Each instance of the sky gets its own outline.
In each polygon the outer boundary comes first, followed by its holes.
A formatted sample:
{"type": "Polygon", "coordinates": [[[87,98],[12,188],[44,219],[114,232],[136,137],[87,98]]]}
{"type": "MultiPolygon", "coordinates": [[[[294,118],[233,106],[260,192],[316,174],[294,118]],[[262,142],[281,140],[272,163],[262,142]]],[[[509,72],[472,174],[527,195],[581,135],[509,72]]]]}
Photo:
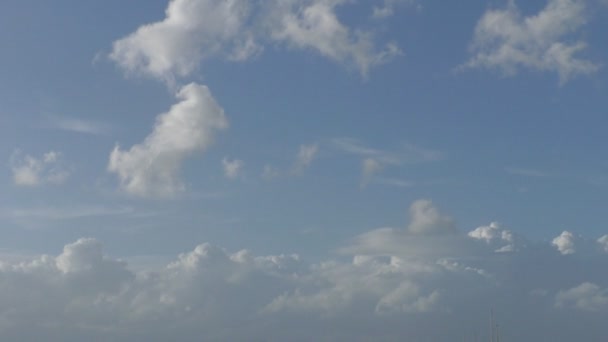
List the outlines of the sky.
{"type": "Polygon", "coordinates": [[[608,312],[608,232],[605,221],[608,185],[607,116],[608,4],[605,0],[473,0],[464,2],[428,0],[149,0],[143,1],[7,0],[0,15],[0,171],[0,336],[6,339],[79,341],[87,337],[94,340],[367,341],[440,341],[489,339],[493,329],[505,341],[604,341],[608,331],[602,319],[608,312]],[[491,330],[490,311],[498,325],[491,330]]]}

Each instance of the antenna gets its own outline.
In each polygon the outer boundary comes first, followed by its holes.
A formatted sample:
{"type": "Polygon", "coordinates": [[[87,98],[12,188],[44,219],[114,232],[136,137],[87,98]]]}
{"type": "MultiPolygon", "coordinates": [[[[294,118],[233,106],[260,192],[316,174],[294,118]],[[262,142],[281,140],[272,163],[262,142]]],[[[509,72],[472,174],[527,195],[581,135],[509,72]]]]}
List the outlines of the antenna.
{"type": "Polygon", "coordinates": [[[495,342],[494,338],[495,334],[494,329],[495,328],[494,317],[493,309],[491,309],[490,312],[490,342],[495,342]]]}

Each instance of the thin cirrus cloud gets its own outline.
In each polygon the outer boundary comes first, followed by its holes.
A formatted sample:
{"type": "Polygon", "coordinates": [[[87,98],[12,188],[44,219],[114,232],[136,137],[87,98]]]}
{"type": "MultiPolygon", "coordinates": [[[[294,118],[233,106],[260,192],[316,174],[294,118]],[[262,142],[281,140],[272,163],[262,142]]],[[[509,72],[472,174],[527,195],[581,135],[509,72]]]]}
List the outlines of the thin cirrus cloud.
{"type": "Polygon", "coordinates": [[[349,27],[340,21],[336,13],[338,7],[348,5],[349,1],[338,0],[276,1],[263,2],[242,0],[217,1],[207,0],[173,0],[168,5],[165,18],[161,21],[141,26],[133,33],[114,42],[109,57],[129,73],[145,75],[161,79],[171,84],[175,82],[175,78],[188,76],[197,69],[201,61],[214,56],[239,61],[246,60],[262,52],[264,43],[281,43],[293,48],[314,51],[336,62],[354,67],[365,77],[372,67],[385,63],[402,52],[394,43],[388,43],[383,49],[376,46],[373,32],[349,27]]]}
{"type": "Polygon", "coordinates": [[[366,242],[367,249],[350,245],[340,251],[341,257],[311,263],[296,254],[257,255],[247,249],[233,252],[205,243],[180,254],[169,263],[157,262],[142,270],[134,270],[129,263],[106,255],[100,240],[83,238],[66,245],[58,255],[32,256],[18,260],[3,257],[0,263],[0,296],[3,337],[25,341],[45,339],[68,341],[82,340],[83,335],[96,340],[130,341],[199,340],[295,340],[338,340],[361,341],[382,337],[387,340],[417,340],[450,341],[456,336],[489,337],[485,324],[492,306],[503,337],[519,341],[545,338],[553,341],[598,340],[608,332],[603,320],[608,310],[608,278],[602,270],[608,266],[607,253],[599,249],[564,255],[547,243],[529,243],[524,238],[507,240],[503,238],[509,231],[495,224],[480,227],[466,234],[457,232],[452,221],[429,201],[420,199],[411,205],[409,226],[424,222],[424,235],[409,228],[374,230],[359,236],[354,242],[366,242]],[[517,249],[498,251],[496,245],[517,243],[517,249]],[[551,330],[538,324],[539,320],[551,320],[551,330]]]}
{"type": "Polygon", "coordinates": [[[35,157],[28,154],[24,155],[20,150],[15,150],[10,159],[10,164],[13,175],[13,181],[15,185],[21,186],[34,187],[46,184],[61,184],[65,182],[69,176],[69,172],[62,162],[62,153],[55,151],[50,151],[45,153],[39,157],[35,157]]]}
{"type": "Polygon", "coordinates": [[[390,166],[401,166],[407,164],[415,164],[440,161],[445,158],[442,152],[422,147],[409,143],[400,145],[400,148],[393,151],[383,150],[368,146],[356,139],[350,138],[333,138],[330,143],[334,150],[362,158],[361,163],[361,187],[365,187],[371,182],[402,187],[409,187],[415,183],[409,181],[396,179],[377,177],[383,170],[390,166]]]}
{"type": "Polygon", "coordinates": [[[111,126],[107,124],[101,122],[79,118],[75,118],[71,117],[53,115],[48,117],[49,127],[52,128],[75,133],[95,135],[105,135],[111,132],[111,126]]]}
{"type": "Polygon", "coordinates": [[[481,18],[477,24],[470,50],[472,55],[470,59],[463,67],[468,68],[493,69],[501,71],[504,75],[514,75],[521,69],[527,69],[558,73],[560,85],[577,76],[593,74],[599,70],[600,65],[578,56],[586,49],[587,45],[583,40],[572,40],[571,36],[579,34],[581,30],[590,19],[587,0],[548,0],[547,4],[539,13],[527,17],[522,14],[514,1],[510,0],[506,8],[488,10],[481,18]]]}
{"type": "Polygon", "coordinates": [[[154,197],[169,198],[181,193],[185,188],[179,177],[182,162],[194,153],[205,150],[213,141],[215,133],[226,128],[228,124],[223,110],[216,102],[207,87],[195,83],[191,83],[181,88],[176,95],[179,102],[173,105],[169,111],[158,116],[153,130],[142,143],[136,144],[127,150],[123,150],[117,145],[111,153],[108,165],[108,171],[116,174],[120,180],[121,188],[129,194],[142,197],[154,197]]]}
{"type": "Polygon", "coordinates": [[[308,145],[300,145],[296,159],[292,168],[292,174],[300,174],[304,172],[311,164],[318,154],[319,148],[318,144],[312,144],[308,145]]]}

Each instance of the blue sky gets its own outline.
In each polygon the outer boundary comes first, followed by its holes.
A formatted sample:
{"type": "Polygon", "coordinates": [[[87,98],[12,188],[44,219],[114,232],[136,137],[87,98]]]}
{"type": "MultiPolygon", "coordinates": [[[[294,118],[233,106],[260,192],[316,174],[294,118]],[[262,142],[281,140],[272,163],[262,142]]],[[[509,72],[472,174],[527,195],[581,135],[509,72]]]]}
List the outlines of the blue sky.
{"type": "MultiPolygon", "coordinates": [[[[0,15],[0,75],[0,159],[5,161],[0,177],[0,240],[8,258],[60,253],[64,245],[95,249],[101,241],[108,256],[158,266],[154,260],[169,260],[205,241],[230,251],[248,249],[259,255],[299,254],[313,269],[327,260],[347,260],[355,256],[401,256],[447,267],[439,261],[485,257],[470,241],[481,240],[492,251],[494,239],[504,240],[515,265],[535,253],[547,253],[547,263],[556,266],[575,253],[594,265],[606,262],[605,209],[608,175],[606,125],[608,3],[600,0],[492,1],[447,2],[420,0],[353,1],[329,0],[251,1],[176,0],[87,2],[63,0],[55,1],[9,1],[0,15]],[[409,247],[411,243],[433,250],[447,248],[440,255],[409,247]],[[522,251],[515,241],[538,251],[522,251]],[[404,243],[399,249],[390,241],[404,243]]],[[[554,307],[565,307],[573,295],[592,292],[594,300],[573,301],[575,309],[594,301],[591,313],[608,309],[607,280],[572,276],[551,288],[543,288],[554,307]]],[[[300,299],[275,296],[272,307],[296,307],[300,299]]],[[[407,289],[429,287],[427,301],[447,282],[417,284],[407,289]]],[[[493,265],[476,266],[507,277],[509,271],[493,265]]],[[[392,326],[385,316],[377,322],[392,326]]]]}

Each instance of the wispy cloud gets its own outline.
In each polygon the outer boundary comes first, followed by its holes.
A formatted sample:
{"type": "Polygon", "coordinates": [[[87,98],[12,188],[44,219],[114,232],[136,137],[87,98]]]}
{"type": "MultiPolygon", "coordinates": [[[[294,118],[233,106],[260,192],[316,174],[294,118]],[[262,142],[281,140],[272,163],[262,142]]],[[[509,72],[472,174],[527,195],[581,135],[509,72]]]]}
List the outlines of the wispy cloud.
{"type": "Polygon", "coordinates": [[[64,166],[62,160],[62,153],[54,151],[45,152],[41,157],[36,157],[29,155],[25,155],[19,150],[15,150],[12,155],[9,162],[12,170],[14,183],[19,186],[27,186],[32,187],[47,184],[62,184],[69,176],[69,172],[64,166]]]}
{"type": "Polygon", "coordinates": [[[63,116],[58,116],[52,115],[48,117],[48,123],[51,129],[52,128],[72,132],[84,134],[99,135],[104,135],[109,134],[111,130],[111,125],[97,121],[63,116]]]}
{"type": "Polygon", "coordinates": [[[586,0],[548,0],[546,6],[540,12],[535,15],[524,17],[513,0],[510,0],[506,8],[489,10],[484,14],[477,24],[471,48],[472,58],[461,68],[473,68],[496,69],[507,75],[514,75],[521,69],[529,69],[541,71],[555,72],[559,75],[560,85],[576,76],[592,74],[599,70],[600,65],[577,56],[586,48],[586,43],[581,40],[575,40],[568,38],[573,34],[578,34],[589,20],[589,13],[586,0]]]}
{"type": "Polygon", "coordinates": [[[307,145],[300,145],[296,159],[292,168],[292,173],[298,175],[296,174],[301,174],[304,170],[308,168],[312,162],[316,157],[319,150],[318,144],[311,144],[307,145]]]}
{"type": "Polygon", "coordinates": [[[550,176],[546,173],[538,170],[525,168],[515,167],[508,167],[504,170],[508,173],[514,175],[526,176],[531,177],[547,177],[550,176]]]}
{"type": "Polygon", "coordinates": [[[113,207],[93,205],[71,205],[73,206],[57,207],[17,208],[8,208],[0,209],[0,216],[4,218],[15,219],[55,220],[68,220],[91,217],[116,216],[135,214],[135,210],[130,207],[113,207]]]}
{"type": "Polygon", "coordinates": [[[421,147],[410,143],[403,144],[397,149],[391,151],[374,148],[366,145],[355,139],[349,138],[335,138],[330,141],[331,146],[340,152],[353,155],[362,159],[361,164],[361,186],[364,187],[371,182],[376,182],[389,185],[402,186],[412,186],[410,182],[394,179],[376,177],[385,169],[390,166],[400,166],[408,164],[414,164],[439,161],[443,159],[444,155],[439,151],[421,147]]]}

